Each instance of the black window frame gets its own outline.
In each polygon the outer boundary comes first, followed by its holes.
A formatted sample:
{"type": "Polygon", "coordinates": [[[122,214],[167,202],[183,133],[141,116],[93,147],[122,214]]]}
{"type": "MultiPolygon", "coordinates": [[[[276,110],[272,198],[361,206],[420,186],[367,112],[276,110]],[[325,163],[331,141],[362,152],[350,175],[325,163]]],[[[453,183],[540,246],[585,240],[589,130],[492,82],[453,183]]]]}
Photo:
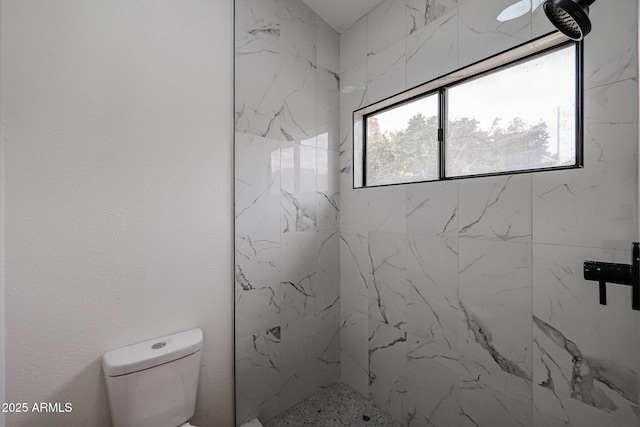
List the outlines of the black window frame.
{"type": "Polygon", "coordinates": [[[353,189],[372,188],[430,182],[435,182],[493,176],[499,176],[583,168],[584,164],[584,69],[583,61],[584,53],[584,42],[568,39],[559,32],[554,31],[436,78],[424,83],[354,111],[352,126],[354,134],[352,150],[354,163],[356,159],[356,123],[360,121],[362,129],[360,137],[361,141],[362,160],[361,185],[356,185],[357,176],[353,167],[353,189]],[[543,55],[552,51],[561,49],[571,45],[575,45],[575,70],[576,74],[575,89],[575,164],[507,171],[503,171],[457,176],[446,176],[446,151],[445,147],[447,119],[447,89],[473,79],[525,62],[534,57],[543,55]],[[367,185],[367,146],[367,118],[372,116],[431,95],[438,94],[438,175],[437,179],[367,185]],[[488,68],[482,66],[497,59],[499,64],[488,68]],[[501,62],[501,58],[507,58],[515,52],[517,56],[512,59],[501,62]],[[517,55],[518,50],[533,50],[533,52],[517,55]],[[468,74],[464,72],[478,67],[481,70],[468,74]],[[443,84],[430,87],[441,80],[443,84]],[[540,43],[542,47],[536,48],[540,43]]]}

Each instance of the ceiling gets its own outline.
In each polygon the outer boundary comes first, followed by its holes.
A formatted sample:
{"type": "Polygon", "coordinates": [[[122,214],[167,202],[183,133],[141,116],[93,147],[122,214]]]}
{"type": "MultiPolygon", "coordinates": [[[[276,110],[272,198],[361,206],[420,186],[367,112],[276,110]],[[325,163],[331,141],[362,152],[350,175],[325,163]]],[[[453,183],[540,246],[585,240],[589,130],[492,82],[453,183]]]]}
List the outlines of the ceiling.
{"type": "Polygon", "coordinates": [[[360,18],[380,4],[384,0],[302,0],[339,33],[348,28],[360,18]]]}

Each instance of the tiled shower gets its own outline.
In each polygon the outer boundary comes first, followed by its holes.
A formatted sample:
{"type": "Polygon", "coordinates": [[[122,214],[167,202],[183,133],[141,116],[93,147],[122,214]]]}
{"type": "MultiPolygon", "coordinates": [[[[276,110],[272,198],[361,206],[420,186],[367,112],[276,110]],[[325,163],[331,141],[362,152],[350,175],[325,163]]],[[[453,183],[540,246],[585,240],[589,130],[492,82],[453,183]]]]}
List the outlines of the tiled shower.
{"type": "Polygon", "coordinates": [[[581,278],[584,259],[629,263],[631,242],[637,240],[638,160],[637,1],[597,2],[592,9],[593,32],[585,40],[584,169],[353,190],[352,172],[361,166],[352,160],[351,113],[355,110],[553,30],[540,9],[505,24],[494,19],[512,0],[387,0],[339,35],[300,0],[236,0],[236,412],[238,425],[256,416],[265,421],[337,380],[345,382],[408,426],[638,426],[640,315],[631,309],[630,290],[623,286],[609,286],[608,306],[598,305],[598,284],[581,278]]]}

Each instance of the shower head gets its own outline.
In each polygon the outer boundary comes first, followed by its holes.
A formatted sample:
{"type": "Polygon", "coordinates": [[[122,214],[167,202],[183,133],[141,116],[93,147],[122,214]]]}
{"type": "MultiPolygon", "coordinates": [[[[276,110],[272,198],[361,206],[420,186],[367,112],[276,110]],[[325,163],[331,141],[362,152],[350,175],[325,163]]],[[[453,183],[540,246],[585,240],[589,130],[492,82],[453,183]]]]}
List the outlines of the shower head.
{"type": "Polygon", "coordinates": [[[577,41],[582,40],[591,30],[591,23],[589,19],[589,6],[595,2],[595,0],[546,0],[543,7],[545,13],[554,26],[560,31],[568,37],[577,41]]]}

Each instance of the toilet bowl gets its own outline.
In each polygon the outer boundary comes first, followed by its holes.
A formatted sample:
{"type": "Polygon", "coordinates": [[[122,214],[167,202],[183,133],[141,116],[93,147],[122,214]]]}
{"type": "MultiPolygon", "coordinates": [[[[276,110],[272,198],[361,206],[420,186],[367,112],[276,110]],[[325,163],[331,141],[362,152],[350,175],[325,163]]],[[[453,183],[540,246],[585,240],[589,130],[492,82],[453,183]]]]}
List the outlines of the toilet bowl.
{"type": "Polygon", "coordinates": [[[105,375],[110,409],[113,427],[195,427],[187,421],[194,415],[203,341],[201,329],[197,329],[155,339],[110,351],[103,355],[103,370],[105,375]]]}

